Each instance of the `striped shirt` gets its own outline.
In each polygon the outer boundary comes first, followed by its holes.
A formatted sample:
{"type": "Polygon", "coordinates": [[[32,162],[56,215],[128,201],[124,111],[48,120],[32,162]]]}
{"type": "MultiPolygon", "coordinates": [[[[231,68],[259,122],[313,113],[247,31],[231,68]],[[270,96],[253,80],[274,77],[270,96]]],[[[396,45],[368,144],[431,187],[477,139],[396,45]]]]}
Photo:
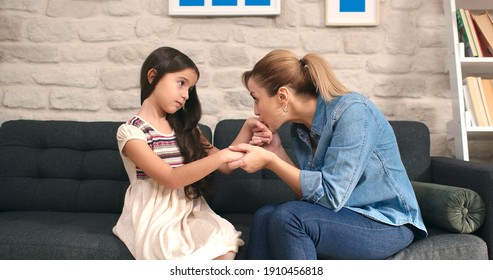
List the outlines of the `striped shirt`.
{"type": "MultiPolygon", "coordinates": [[[[174,131],[169,135],[163,134],[155,129],[149,124],[145,121],[137,116],[135,116],[127,122],[129,124],[138,128],[143,131],[146,136],[148,145],[158,156],[172,167],[176,167],[180,166],[184,164],[184,159],[180,151],[174,131]]],[[[137,179],[147,179],[150,177],[142,171],[139,167],[136,167],[137,179]]]]}

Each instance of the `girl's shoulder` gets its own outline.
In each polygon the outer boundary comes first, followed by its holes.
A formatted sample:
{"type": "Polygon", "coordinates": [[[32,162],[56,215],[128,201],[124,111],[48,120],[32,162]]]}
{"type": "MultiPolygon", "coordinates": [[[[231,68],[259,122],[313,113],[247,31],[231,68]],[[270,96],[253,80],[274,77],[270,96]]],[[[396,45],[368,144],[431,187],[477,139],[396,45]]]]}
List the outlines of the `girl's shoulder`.
{"type": "Polygon", "coordinates": [[[117,139],[122,140],[132,138],[146,139],[145,132],[145,122],[136,116],[134,116],[126,122],[120,125],[117,132],[117,139]]]}
{"type": "Polygon", "coordinates": [[[133,126],[138,128],[142,128],[142,127],[146,126],[146,122],[142,119],[139,116],[135,115],[126,122],[127,125],[133,126]]]}

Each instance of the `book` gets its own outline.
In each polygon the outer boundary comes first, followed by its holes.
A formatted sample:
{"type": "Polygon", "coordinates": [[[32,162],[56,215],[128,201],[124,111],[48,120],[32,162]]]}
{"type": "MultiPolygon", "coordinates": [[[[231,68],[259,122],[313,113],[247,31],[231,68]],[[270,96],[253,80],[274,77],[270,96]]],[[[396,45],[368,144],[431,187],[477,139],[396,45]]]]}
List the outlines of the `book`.
{"type": "Polygon", "coordinates": [[[486,120],[486,126],[491,126],[493,125],[493,121],[492,116],[487,108],[486,99],[485,88],[484,90],[482,79],[481,77],[476,77],[476,81],[478,84],[480,95],[481,102],[483,106],[485,114],[486,120]]]}
{"type": "Polygon", "coordinates": [[[471,31],[469,27],[468,26],[467,17],[464,9],[460,8],[456,10],[456,12],[459,40],[460,42],[464,43],[464,55],[467,57],[477,57],[478,53],[476,48],[473,44],[471,31]]]}
{"type": "Polygon", "coordinates": [[[482,78],[481,80],[482,84],[483,91],[482,91],[484,99],[485,110],[488,116],[489,115],[490,117],[489,121],[490,126],[493,126],[493,119],[492,121],[493,115],[493,79],[486,79],[482,78]]]}
{"type": "Polygon", "coordinates": [[[486,10],[478,14],[471,14],[477,33],[481,50],[484,56],[493,57],[493,21],[491,17],[486,10]]]}
{"type": "Polygon", "coordinates": [[[464,79],[465,86],[466,85],[470,95],[476,119],[478,126],[489,126],[489,123],[486,117],[485,109],[483,103],[477,77],[469,76],[464,79]]]}
{"type": "Polygon", "coordinates": [[[465,103],[466,115],[465,113],[466,119],[466,123],[467,123],[469,127],[473,127],[478,126],[471,98],[467,85],[463,85],[464,99],[465,103]]]}
{"type": "Polygon", "coordinates": [[[471,33],[472,39],[472,45],[475,49],[476,48],[477,53],[477,57],[483,57],[482,51],[479,44],[479,39],[477,33],[477,31],[474,24],[470,10],[466,9],[464,9],[466,16],[467,23],[471,33]]]}

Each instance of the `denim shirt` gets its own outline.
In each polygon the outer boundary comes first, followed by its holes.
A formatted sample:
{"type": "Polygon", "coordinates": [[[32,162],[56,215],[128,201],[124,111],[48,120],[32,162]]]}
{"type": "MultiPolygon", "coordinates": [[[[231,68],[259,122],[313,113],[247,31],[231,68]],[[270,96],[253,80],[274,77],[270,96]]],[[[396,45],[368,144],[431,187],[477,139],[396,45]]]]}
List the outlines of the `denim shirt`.
{"type": "Polygon", "coordinates": [[[393,129],[382,113],[365,97],[357,93],[350,93],[326,102],[319,96],[311,131],[301,124],[293,123],[291,129],[291,134],[297,159],[301,170],[300,180],[302,192],[302,200],[318,204],[333,210],[337,211],[344,207],[386,224],[395,225],[402,225],[409,224],[417,228],[417,234],[426,237],[427,233],[413,189],[401,159],[393,129]],[[310,137],[316,142],[316,150],[312,151],[310,137]]]}

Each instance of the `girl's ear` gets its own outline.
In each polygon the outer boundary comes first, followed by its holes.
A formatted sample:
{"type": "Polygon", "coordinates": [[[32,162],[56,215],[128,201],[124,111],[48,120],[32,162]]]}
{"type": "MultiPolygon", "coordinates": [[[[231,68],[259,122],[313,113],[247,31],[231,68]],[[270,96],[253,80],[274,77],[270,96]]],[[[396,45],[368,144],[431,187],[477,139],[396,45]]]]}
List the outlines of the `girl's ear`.
{"type": "Polygon", "coordinates": [[[147,74],[147,78],[150,85],[152,83],[157,74],[157,71],[154,69],[150,69],[147,74]]]}

